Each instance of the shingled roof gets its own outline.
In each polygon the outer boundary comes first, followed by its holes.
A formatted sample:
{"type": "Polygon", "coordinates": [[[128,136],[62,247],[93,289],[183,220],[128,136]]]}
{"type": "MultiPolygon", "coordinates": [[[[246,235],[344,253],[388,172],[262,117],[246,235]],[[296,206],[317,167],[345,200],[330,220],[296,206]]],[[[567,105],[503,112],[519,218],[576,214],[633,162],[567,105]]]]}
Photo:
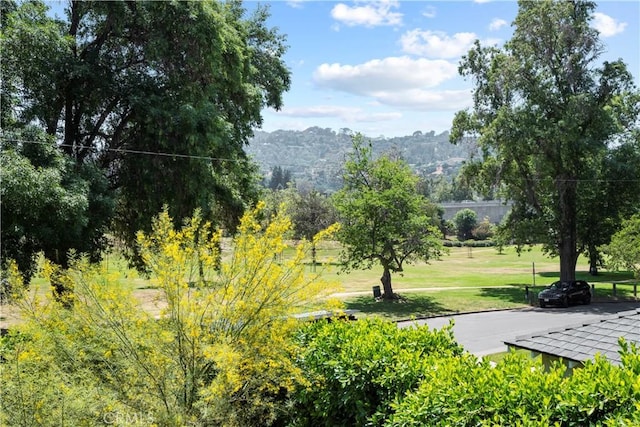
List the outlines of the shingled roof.
{"type": "Polygon", "coordinates": [[[604,355],[612,363],[617,365],[621,364],[618,341],[621,336],[627,341],[640,344],[640,309],[618,313],[596,322],[560,328],[541,332],[529,335],[516,337],[514,341],[504,341],[507,346],[525,349],[535,352],[581,363],[589,359],[593,359],[596,354],[604,355]]]}

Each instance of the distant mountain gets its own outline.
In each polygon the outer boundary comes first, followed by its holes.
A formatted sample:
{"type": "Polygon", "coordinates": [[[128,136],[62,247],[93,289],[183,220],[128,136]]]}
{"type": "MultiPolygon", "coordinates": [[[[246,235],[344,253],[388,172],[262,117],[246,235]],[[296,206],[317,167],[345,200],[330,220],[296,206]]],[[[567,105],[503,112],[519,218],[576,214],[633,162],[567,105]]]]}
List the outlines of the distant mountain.
{"type": "MultiPolygon", "coordinates": [[[[295,182],[308,182],[321,191],[334,191],[341,187],[341,177],[345,156],[352,148],[350,131],[346,129],[338,133],[328,128],[312,127],[302,131],[279,130],[272,132],[257,131],[246,149],[247,153],[254,158],[259,165],[264,176],[268,179],[274,167],[279,166],[284,170],[290,170],[295,182]]],[[[475,144],[471,142],[455,146],[449,142],[449,133],[445,132],[436,135],[433,131],[426,133],[418,131],[409,136],[389,138],[370,138],[375,155],[392,152],[399,154],[419,175],[440,174],[451,175],[458,170],[460,165],[475,149],[475,144]]]]}

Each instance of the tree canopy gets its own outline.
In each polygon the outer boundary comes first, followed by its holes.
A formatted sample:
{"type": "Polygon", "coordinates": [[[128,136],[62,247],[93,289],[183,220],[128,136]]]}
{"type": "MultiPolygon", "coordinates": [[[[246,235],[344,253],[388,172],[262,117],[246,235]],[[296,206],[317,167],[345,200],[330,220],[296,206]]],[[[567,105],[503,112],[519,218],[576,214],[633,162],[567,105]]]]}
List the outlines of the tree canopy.
{"type": "Polygon", "coordinates": [[[27,127],[20,132],[14,133],[9,141],[4,143],[0,155],[0,183],[0,196],[2,211],[0,222],[2,244],[0,253],[4,269],[9,260],[15,260],[25,279],[29,280],[35,271],[36,256],[41,250],[47,258],[63,266],[67,267],[67,254],[71,249],[88,254],[93,261],[97,261],[106,245],[105,233],[115,202],[109,193],[107,180],[93,164],[78,165],[68,156],[55,148],[50,137],[36,127],[27,127]],[[38,143],[28,144],[20,143],[24,139],[38,143]]]}
{"type": "Polygon", "coordinates": [[[310,240],[319,232],[327,228],[336,222],[336,212],[334,207],[330,198],[313,189],[307,191],[303,191],[297,188],[293,196],[288,208],[293,223],[294,237],[310,240]]]}
{"type": "Polygon", "coordinates": [[[638,93],[622,60],[598,63],[603,48],[597,31],[590,25],[596,4],[588,1],[558,2],[549,0],[534,2],[522,0],[514,24],[514,35],[502,48],[481,46],[478,41],[463,59],[459,68],[460,73],[474,81],[473,110],[457,112],[450,137],[453,143],[461,142],[468,136],[477,136],[482,155],[466,165],[466,174],[486,189],[497,188],[500,198],[513,200],[512,214],[506,224],[519,244],[542,242],[550,253],[559,255],[562,280],[573,279],[581,245],[589,242],[588,226],[583,221],[595,221],[582,213],[593,209],[592,204],[609,196],[603,188],[600,192],[590,192],[604,166],[596,159],[606,159],[609,150],[616,145],[628,143],[631,129],[636,126],[640,106],[638,93]]]}
{"type": "Polygon", "coordinates": [[[383,155],[375,160],[372,156],[372,150],[360,133],[353,136],[353,151],[344,165],[343,188],[333,196],[341,227],[338,238],[344,246],[342,257],[346,268],[370,268],[377,262],[383,267],[382,283],[385,298],[390,299],[394,298],[391,280],[391,272],[402,272],[404,263],[421,259],[426,261],[440,255],[442,247],[438,226],[437,208],[418,193],[418,178],[404,161],[383,155]]]}
{"type": "Polygon", "coordinates": [[[272,170],[270,179],[268,184],[268,188],[272,190],[281,190],[286,189],[289,184],[292,180],[291,171],[287,169],[283,169],[279,166],[275,166],[272,170]]]}
{"type": "Polygon", "coordinates": [[[240,1],[210,1],[192,2],[126,2],[70,1],[63,18],[52,18],[44,1],[32,1],[21,3],[3,2],[2,43],[2,110],[3,125],[18,128],[33,123],[53,138],[53,145],[79,164],[94,164],[109,181],[109,187],[118,197],[114,231],[132,250],[135,246],[135,233],[139,230],[150,230],[152,218],[166,203],[173,219],[179,223],[198,207],[207,218],[215,218],[225,226],[233,228],[246,207],[255,202],[258,192],[257,168],[247,156],[244,147],[256,127],[262,124],[261,109],[266,106],[281,108],[283,92],[289,89],[290,75],[282,59],[286,49],[284,36],[267,27],[268,10],[258,6],[249,17],[240,1]]]}
{"type": "Polygon", "coordinates": [[[477,213],[471,209],[467,208],[458,211],[454,216],[453,221],[456,227],[456,235],[459,240],[464,241],[471,239],[473,236],[473,232],[477,225],[478,221],[477,213]]]}
{"type": "Polygon", "coordinates": [[[604,250],[609,257],[609,266],[615,269],[620,268],[628,269],[634,273],[636,279],[640,279],[640,214],[637,214],[623,222],[623,227],[617,232],[613,236],[610,243],[604,247],[604,250]]]}

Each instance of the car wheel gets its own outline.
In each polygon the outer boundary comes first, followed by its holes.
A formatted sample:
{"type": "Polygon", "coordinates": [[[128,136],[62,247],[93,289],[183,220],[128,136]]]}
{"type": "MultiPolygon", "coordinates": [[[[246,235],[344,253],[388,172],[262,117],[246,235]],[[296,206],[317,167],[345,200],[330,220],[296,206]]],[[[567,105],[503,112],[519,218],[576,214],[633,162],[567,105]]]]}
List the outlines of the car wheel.
{"type": "Polygon", "coordinates": [[[583,301],[585,305],[589,305],[591,302],[591,296],[592,295],[588,294],[584,297],[583,301]]]}
{"type": "Polygon", "coordinates": [[[569,300],[567,296],[564,296],[562,300],[562,306],[566,308],[567,307],[569,307],[569,300]]]}
{"type": "Polygon", "coordinates": [[[542,301],[541,300],[539,304],[541,308],[545,308],[546,306],[546,304],[542,301]]]}

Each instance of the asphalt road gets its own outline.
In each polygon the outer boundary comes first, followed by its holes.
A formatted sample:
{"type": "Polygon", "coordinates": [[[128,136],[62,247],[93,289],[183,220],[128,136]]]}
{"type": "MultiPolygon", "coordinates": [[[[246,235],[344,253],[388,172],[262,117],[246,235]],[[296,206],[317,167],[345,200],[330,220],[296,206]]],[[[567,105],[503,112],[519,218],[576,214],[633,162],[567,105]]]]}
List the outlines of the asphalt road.
{"type": "Polygon", "coordinates": [[[495,353],[508,350],[503,341],[513,339],[519,336],[566,326],[572,326],[595,322],[619,312],[640,308],[640,302],[611,302],[572,306],[568,308],[539,308],[535,307],[523,309],[474,313],[439,317],[413,321],[400,322],[399,327],[408,327],[415,323],[426,324],[431,328],[439,329],[453,320],[455,325],[453,330],[455,338],[466,350],[479,356],[495,353]]]}

